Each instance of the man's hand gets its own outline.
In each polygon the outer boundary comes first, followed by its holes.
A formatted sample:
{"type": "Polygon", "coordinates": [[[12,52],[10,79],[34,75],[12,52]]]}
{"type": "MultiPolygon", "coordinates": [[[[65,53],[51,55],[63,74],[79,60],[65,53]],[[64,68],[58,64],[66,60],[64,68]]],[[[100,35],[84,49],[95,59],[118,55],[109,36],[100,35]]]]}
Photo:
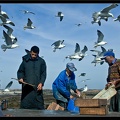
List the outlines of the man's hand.
{"type": "Polygon", "coordinates": [[[42,90],[42,83],[41,83],[39,84],[38,85],[37,90],[42,90]]]}
{"type": "Polygon", "coordinates": [[[23,83],[24,82],[22,78],[18,80],[19,83],[23,83]]]}

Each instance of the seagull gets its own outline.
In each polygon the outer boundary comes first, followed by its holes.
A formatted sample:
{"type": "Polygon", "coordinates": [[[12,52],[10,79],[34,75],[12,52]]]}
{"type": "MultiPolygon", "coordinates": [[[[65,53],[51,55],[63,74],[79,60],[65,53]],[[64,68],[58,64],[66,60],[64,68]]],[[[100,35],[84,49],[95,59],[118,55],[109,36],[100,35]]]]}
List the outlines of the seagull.
{"type": "Polygon", "coordinates": [[[31,18],[28,18],[28,21],[26,26],[24,26],[24,30],[27,29],[33,29],[37,27],[31,25],[34,23],[29,19],[31,18]]]}
{"type": "Polygon", "coordinates": [[[113,19],[115,21],[119,21],[120,23],[120,14],[117,18],[113,19]]]}
{"type": "Polygon", "coordinates": [[[64,58],[69,58],[70,60],[75,59],[79,59],[77,60],[81,59],[81,58],[78,53],[80,52],[80,46],[77,42],[76,44],[74,54],[69,55],[64,58]]]}
{"type": "Polygon", "coordinates": [[[91,79],[86,79],[81,81],[82,82],[86,82],[86,80],[90,80],[91,79]]]}
{"type": "Polygon", "coordinates": [[[82,25],[82,23],[78,23],[80,24],[74,24],[77,25],[78,27],[82,25]]]}
{"type": "Polygon", "coordinates": [[[85,87],[79,89],[81,93],[82,92],[86,92],[88,89],[87,85],[86,84],[85,87]]]}
{"type": "Polygon", "coordinates": [[[10,81],[7,85],[4,90],[6,92],[11,91],[9,89],[13,83],[13,81],[10,81]]]}
{"type": "Polygon", "coordinates": [[[21,10],[19,11],[23,11],[24,14],[26,14],[30,13],[35,15],[35,13],[27,10],[21,10]]]}
{"type": "Polygon", "coordinates": [[[84,57],[84,56],[88,55],[84,53],[88,50],[86,46],[84,46],[83,50],[80,51],[80,46],[77,42],[76,44],[74,54],[69,55],[64,58],[69,58],[70,60],[74,59],[78,59],[80,62],[84,57]]]}
{"type": "Polygon", "coordinates": [[[56,49],[60,49],[65,47],[64,43],[63,45],[64,40],[59,40],[55,42],[50,46],[53,46],[53,52],[56,52],[56,49]]]}
{"type": "MultiPolygon", "coordinates": [[[[14,35],[13,37],[12,31],[13,33],[13,29],[10,27],[6,25],[3,25],[3,27],[7,29],[7,33],[12,40],[12,42],[13,44],[17,42],[17,39],[14,35]]],[[[4,37],[3,36],[3,38],[4,38],[4,37]]]]}
{"type": "Polygon", "coordinates": [[[65,15],[61,12],[58,12],[58,15],[57,13],[56,17],[60,17],[60,21],[62,21],[64,16],[65,15]]]}
{"type": "Polygon", "coordinates": [[[95,14],[93,14],[97,17],[96,18],[100,17],[101,19],[105,19],[103,18],[107,19],[109,17],[115,18],[114,17],[112,13],[110,13],[110,10],[118,6],[118,4],[116,3],[114,3],[109,6],[105,8],[99,12],[95,12],[95,14]]]}
{"type": "Polygon", "coordinates": [[[85,76],[86,74],[87,73],[82,73],[78,76],[80,77],[81,76],[85,76]]]}
{"type": "Polygon", "coordinates": [[[99,30],[97,30],[98,39],[96,43],[95,41],[94,48],[95,48],[99,46],[103,46],[104,45],[108,43],[105,41],[103,41],[104,36],[102,32],[99,30]]]}
{"type": "Polygon", "coordinates": [[[15,26],[15,25],[11,20],[7,20],[5,17],[1,16],[0,17],[0,18],[2,22],[3,23],[0,23],[1,26],[7,24],[11,24],[9,25],[15,26]]]}
{"type": "Polygon", "coordinates": [[[6,12],[2,11],[1,8],[1,4],[0,7],[0,15],[7,19],[9,19],[9,18],[6,12]]]}
{"type": "Polygon", "coordinates": [[[3,49],[3,51],[6,51],[6,49],[13,49],[19,46],[20,45],[18,45],[14,43],[13,45],[12,40],[7,33],[3,30],[3,35],[5,39],[6,45],[4,44],[1,45],[1,49],[3,49]]]}

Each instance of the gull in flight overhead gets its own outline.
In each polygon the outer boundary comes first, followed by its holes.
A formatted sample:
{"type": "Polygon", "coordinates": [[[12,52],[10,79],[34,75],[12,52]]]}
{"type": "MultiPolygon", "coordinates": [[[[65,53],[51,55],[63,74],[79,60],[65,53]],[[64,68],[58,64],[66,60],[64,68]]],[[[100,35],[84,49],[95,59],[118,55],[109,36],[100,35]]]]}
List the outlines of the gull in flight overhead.
{"type": "Polygon", "coordinates": [[[9,20],[2,16],[0,16],[0,20],[1,18],[2,23],[0,23],[1,26],[7,24],[11,24],[9,25],[15,26],[15,24],[10,20],[9,20]]]}
{"type": "Polygon", "coordinates": [[[86,75],[86,73],[82,73],[77,77],[84,76],[86,75]]]}
{"type": "Polygon", "coordinates": [[[20,45],[18,45],[15,43],[13,44],[12,40],[7,33],[3,30],[3,35],[5,39],[6,45],[4,44],[1,45],[1,49],[3,49],[3,51],[6,51],[6,49],[13,49],[19,46],[20,45]]]}
{"type": "MultiPolygon", "coordinates": [[[[3,25],[3,27],[7,29],[7,33],[12,40],[12,42],[13,44],[17,42],[17,37],[13,36],[12,31],[13,33],[13,29],[10,27],[6,25],[3,25]]],[[[4,40],[4,37],[3,38],[4,40]]]]}
{"type": "Polygon", "coordinates": [[[76,44],[74,54],[69,55],[64,58],[69,58],[70,60],[74,59],[78,59],[80,62],[84,57],[84,56],[88,55],[84,53],[88,50],[86,46],[84,46],[84,49],[80,51],[80,46],[77,42],[76,44]]]}
{"type": "Polygon", "coordinates": [[[114,18],[113,14],[109,11],[112,10],[112,9],[117,7],[119,5],[116,3],[112,3],[112,4],[105,8],[99,12],[95,12],[94,15],[95,16],[97,17],[95,17],[96,19],[100,17],[100,19],[102,19],[107,20],[109,16],[110,17],[114,18]]]}
{"type": "Polygon", "coordinates": [[[94,48],[97,48],[98,46],[102,46],[108,43],[105,41],[103,41],[104,36],[102,32],[99,30],[97,30],[97,32],[98,38],[96,43],[95,41],[94,48]]]}
{"type": "Polygon", "coordinates": [[[37,27],[31,25],[34,23],[29,19],[31,18],[28,18],[28,21],[26,26],[24,26],[24,30],[29,29],[33,29],[37,27]]]}
{"type": "Polygon", "coordinates": [[[23,11],[24,14],[26,14],[30,13],[35,15],[35,13],[27,10],[21,10],[19,11],[23,11]]]}
{"type": "Polygon", "coordinates": [[[60,21],[62,21],[64,16],[65,15],[61,12],[58,12],[58,15],[57,13],[56,17],[60,17],[60,21]]]}
{"type": "Polygon", "coordinates": [[[95,50],[91,50],[89,51],[96,52],[97,52],[97,54],[92,56],[94,56],[94,60],[90,63],[94,63],[96,67],[97,62],[98,64],[99,62],[101,66],[104,62],[105,61],[101,59],[106,51],[107,50],[103,47],[101,47],[102,51],[95,50]]]}
{"type": "Polygon", "coordinates": [[[82,23],[77,23],[79,24],[74,24],[77,25],[78,27],[82,25],[82,23]]]}
{"type": "Polygon", "coordinates": [[[8,89],[12,86],[13,82],[14,81],[10,81],[7,85],[4,90],[4,92],[6,92],[11,91],[8,89]]]}
{"type": "Polygon", "coordinates": [[[9,18],[6,12],[2,11],[1,6],[0,4],[0,15],[7,19],[9,19],[9,18]]]}
{"type": "Polygon", "coordinates": [[[81,91],[79,92],[84,92],[88,91],[88,88],[86,84],[85,87],[78,89],[81,91]]]}
{"type": "Polygon", "coordinates": [[[81,80],[81,82],[86,82],[87,80],[91,80],[89,79],[84,79],[86,80],[81,80]]]}
{"type": "Polygon", "coordinates": [[[53,52],[56,52],[56,49],[60,49],[65,47],[64,43],[63,45],[64,40],[59,40],[55,42],[50,46],[53,46],[53,52]]]}
{"type": "Polygon", "coordinates": [[[117,18],[113,19],[115,21],[119,21],[120,23],[120,15],[118,15],[117,18]]]}

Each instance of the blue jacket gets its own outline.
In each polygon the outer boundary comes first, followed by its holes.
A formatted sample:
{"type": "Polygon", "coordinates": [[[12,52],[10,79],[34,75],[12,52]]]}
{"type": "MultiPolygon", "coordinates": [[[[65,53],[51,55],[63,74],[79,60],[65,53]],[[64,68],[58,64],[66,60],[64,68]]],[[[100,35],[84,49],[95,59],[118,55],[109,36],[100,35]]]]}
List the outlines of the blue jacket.
{"type": "Polygon", "coordinates": [[[70,89],[71,89],[75,92],[77,88],[75,80],[75,75],[73,71],[71,75],[69,79],[66,73],[66,70],[63,70],[58,76],[55,80],[52,85],[53,95],[56,100],[60,100],[64,102],[68,102],[70,98],[71,92],[70,94],[70,89]]]}

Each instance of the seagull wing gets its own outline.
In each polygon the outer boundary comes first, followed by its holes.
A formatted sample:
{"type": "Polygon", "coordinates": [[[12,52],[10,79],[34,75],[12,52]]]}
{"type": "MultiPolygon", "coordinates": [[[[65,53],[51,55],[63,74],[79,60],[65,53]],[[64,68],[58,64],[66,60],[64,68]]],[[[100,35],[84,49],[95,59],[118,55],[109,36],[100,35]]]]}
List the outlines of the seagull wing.
{"type": "Polygon", "coordinates": [[[5,41],[7,45],[12,45],[12,40],[7,33],[3,30],[3,35],[5,39],[5,41]]]}
{"type": "Polygon", "coordinates": [[[9,89],[13,83],[13,81],[10,81],[5,88],[5,89],[9,89]]]}
{"type": "Polygon", "coordinates": [[[58,12],[58,16],[61,16],[62,12],[58,12]]]}
{"type": "Polygon", "coordinates": [[[80,50],[80,45],[77,43],[76,42],[75,51],[73,52],[78,53],[80,50]]]}
{"type": "Polygon", "coordinates": [[[101,42],[102,41],[104,37],[103,33],[99,30],[97,30],[98,39],[97,42],[101,42]]]}
{"type": "Polygon", "coordinates": [[[116,3],[115,3],[111,4],[111,5],[107,7],[102,10],[101,9],[101,13],[107,13],[112,9],[118,6],[118,4],[116,3]]]}
{"type": "Polygon", "coordinates": [[[61,40],[59,40],[55,42],[50,46],[54,45],[55,46],[59,46],[61,42],[61,40]]]}
{"type": "Polygon", "coordinates": [[[102,52],[106,52],[106,49],[102,46],[101,45],[102,52]]]}
{"type": "Polygon", "coordinates": [[[2,22],[6,22],[7,21],[6,18],[1,15],[0,14],[0,18],[2,22]]]}
{"type": "Polygon", "coordinates": [[[32,22],[29,17],[28,20],[27,26],[31,26],[32,24],[32,22]]]}
{"type": "Polygon", "coordinates": [[[85,45],[83,50],[81,50],[81,53],[86,53],[84,52],[88,51],[87,45],[86,47],[85,45]]]}
{"type": "Polygon", "coordinates": [[[30,13],[35,15],[36,14],[32,12],[28,12],[30,13]]]}
{"type": "Polygon", "coordinates": [[[11,35],[13,31],[14,30],[10,27],[6,25],[2,25],[8,30],[7,33],[9,35],[11,35]]]}

